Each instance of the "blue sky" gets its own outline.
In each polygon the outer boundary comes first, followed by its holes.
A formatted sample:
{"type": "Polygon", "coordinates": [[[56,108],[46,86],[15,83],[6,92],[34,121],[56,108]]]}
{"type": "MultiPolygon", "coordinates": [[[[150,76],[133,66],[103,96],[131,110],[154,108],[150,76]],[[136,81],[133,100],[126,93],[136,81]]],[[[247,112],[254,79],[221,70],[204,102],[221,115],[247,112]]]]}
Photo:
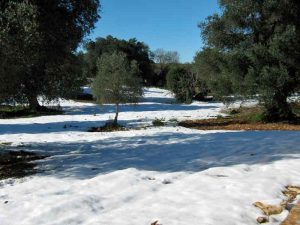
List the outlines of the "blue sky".
{"type": "Polygon", "coordinates": [[[96,28],[89,37],[91,39],[98,37],[105,37],[110,34],[115,37],[124,39],[135,38],[148,44],[151,50],[161,48],[168,50],[178,51],[182,62],[191,62],[196,52],[201,49],[202,43],[200,36],[200,31],[197,24],[213,13],[218,12],[219,8],[216,0],[101,0],[102,9],[101,16],[101,20],[96,24],[96,28]]]}

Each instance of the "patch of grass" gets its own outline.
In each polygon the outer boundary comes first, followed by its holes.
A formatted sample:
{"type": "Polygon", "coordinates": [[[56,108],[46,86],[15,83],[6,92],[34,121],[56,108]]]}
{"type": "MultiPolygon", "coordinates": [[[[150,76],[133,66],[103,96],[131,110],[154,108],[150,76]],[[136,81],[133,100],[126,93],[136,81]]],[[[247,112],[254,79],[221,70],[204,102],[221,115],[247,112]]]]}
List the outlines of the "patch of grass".
{"type": "Polygon", "coordinates": [[[37,164],[33,161],[44,159],[48,156],[44,156],[38,155],[34,153],[23,151],[5,151],[0,153],[0,180],[2,179],[15,178],[20,178],[37,173],[38,172],[35,168],[37,164]]]}
{"type": "Polygon", "coordinates": [[[222,115],[217,115],[216,118],[219,119],[223,119],[225,117],[222,115]]]}
{"type": "Polygon", "coordinates": [[[21,118],[35,117],[39,116],[52,115],[59,115],[63,113],[63,112],[60,107],[53,108],[41,107],[38,111],[34,111],[26,107],[22,106],[17,106],[1,105],[0,108],[0,119],[4,119],[21,118]]]}
{"type": "Polygon", "coordinates": [[[229,116],[228,118],[237,122],[242,123],[253,123],[264,122],[264,120],[263,107],[259,106],[254,106],[256,107],[241,107],[243,108],[225,110],[224,113],[228,114],[229,116]]]}
{"type": "Polygon", "coordinates": [[[98,127],[92,127],[87,131],[90,132],[108,132],[123,131],[128,130],[125,127],[119,124],[116,124],[112,122],[107,122],[104,126],[98,127]]]}
{"type": "MultiPolygon", "coordinates": [[[[267,123],[268,121],[266,120],[263,107],[258,105],[259,106],[251,107],[244,107],[237,109],[233,109],[225,111],[224,113],[228,114],[230,118],[236,121],[238,121],[242,123],[267,123]]],[[[300,102],[295,102],[291,104],[293,114],[294,112],[296,116],[295,120],[289,121],[286,122],[297,123],[299,122],[300,112],[300,102]]]]}
{"type": "Polygon", "coordinates": [[[165,122],[163,121],[166,119],[162,118],[158,119],[160,118],[156,118],[156,119],[152,121],[152,125],[156,127],[163,126],[165,126],[165,122]]]}
{"type": "Polygon", "coordinates": [[[300,130],[300,121],[296,119],[297,120],[291,121],[285,121],[274,123],[270,123],[266,122],[264,114],[264,108],[260,106],[256,106],[254,107],[245,107],[237,109],[232,109],[222,112],[227,114],[227,117],[218,117],[215,119],[209,119],[197,120],[183,121],[179,123],[179,127],[180,126],[191,128],[194,128],[202,130],[296,130],[300,130]]]}

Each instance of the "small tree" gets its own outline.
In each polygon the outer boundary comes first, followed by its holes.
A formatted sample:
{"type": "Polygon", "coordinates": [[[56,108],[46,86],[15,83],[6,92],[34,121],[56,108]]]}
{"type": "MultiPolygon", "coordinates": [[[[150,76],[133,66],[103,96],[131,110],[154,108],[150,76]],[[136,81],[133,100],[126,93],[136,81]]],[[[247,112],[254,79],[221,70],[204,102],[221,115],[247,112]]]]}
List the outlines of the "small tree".
{"type": "Polygon", "coordinates": [[[92,85],[92,91],[96,99],[99,104],[112,103],[116,104],[116,113],[113,124],[117,125],[119,110],[119,105],[126,103],[137,103],[139,98],[142,96],[143,92],[141,79],[138,77],[139,73],[138,66],[135,61],[129,62],[125,54],[121,52],[116,52],[112,53],[106,53],[98,60],[97,67],[98,72],[96,77],[92,85]]]}
{"type": "Polygon", "coordinates": [[[169,89],[173,91],[176,97],[177,101],[181,102],[190,103],[192,102],[193,95],[195,94],[194,90],[195,90],[194,86],[195,84],[194,77],[192,73],[187,69],[182,66],[178,66],[173,68],[168,72],[167,77],[167,85],[169,89]]]}

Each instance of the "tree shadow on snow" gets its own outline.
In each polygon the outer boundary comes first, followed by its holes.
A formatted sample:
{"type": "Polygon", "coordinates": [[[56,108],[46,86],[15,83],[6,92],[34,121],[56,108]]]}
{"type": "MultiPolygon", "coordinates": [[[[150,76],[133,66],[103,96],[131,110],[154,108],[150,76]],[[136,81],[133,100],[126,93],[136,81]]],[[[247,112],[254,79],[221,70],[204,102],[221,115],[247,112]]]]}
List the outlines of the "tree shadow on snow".
{"type": "Polygon", "coordinates": [[[241,164],[253,165],[256,164],[266,164],[283,159],[287,159],[300,158],[300,141],[298,132],[281,131],[274,131],[260,132],[251,131],[247,132],[236,132],[201,134],[161,133],[151,136],[115,137],[94,142],[58,143],[53,143],[42,145],[33,145],[29,150],[52,156],[39,163],[39,165],[45,174],[61,177],[72,177],[81,179],[90,178],[100,174],[131,168],[135,168],[141,170],[165,172],[199,172],[214,167],[223,167],[241,164]]]}
{"type": "MultiPolygon", "coordinates": [[[[41,123],[19,124],[0,124],[0,135],[5,134],[44,134],[48,133],[67,132],[87,132],[89,128],[103,126],[108,120],[99,120],[95,115],[95,120],[77,121],[69,121],[55,122],[41,123]]],[[[121,125],[129,127],[135,124],[137,124],[140,122],[137,120],[120,120],[118,121],[121,125]]],[[[147,121],[146,119],[143,119],[143,123],[147,121]]]]}
{"type": "MultiPolygon", "coordinates": [[[[203,105],[194,105],[174,104],[147,103],[145,104],[140,104],[132,105],[128,104],[124,105],[120,105],[120,112],[123,113],[134,112],[139,113],[137,112],[143,113],[147,112],[170,111],[190,111],[210,109],[214,109],[219,108],[219,107],[212,105],[205,104],[203,105]]],[[[101,106],[95,105],[84,105],[82,106],[67,106],[63,107],[63,108],[67,115],[88,115],[108,113],[114,113],[115,111],[115,105],[105,105],[101,106]]]]}
{"type": "MultiPolygon", "coordinates": [[[[84,121],[73,121],[51,122],[38,123],[14,124],[16,123],[8,124],[0,124],[0,134],[16,134],[25,133],[29,134],[48,133],[71,131],[86,131],[88,128],[93,127],[101,126],[105,124],[106,120],[103,120],[103,115],[110,113],[115,114],[115,105],[107,105],[100,107],[97,105],[84,105],[82,106],[63,107],[66,112],[67,110],[67,115],[85,115],[90,116],[84,121]],[[101,121],[98,115],[102,116],[101,121]],[[95,117],[91,117],[92,114],[95,117]]],[[[134,112],[141,113],[143,116],[145,112],[157,111],[157,112],[161,111],[165,113],[169,111],[183,111],[185,112],[197,110],[213,109],[218,107],[211,105],[179,105],[175,104],[171,105],[167,104],[143,104],[139,105],[123,105],[120,107],[121,115],[130,112],[134,112]]],[[[143,118],[142,121],[140,119],[132,120],[119,120],[120,124],[127,126],[138,124],[142,122],[148,122],[152,119],[148,118],[143,118]]]]}

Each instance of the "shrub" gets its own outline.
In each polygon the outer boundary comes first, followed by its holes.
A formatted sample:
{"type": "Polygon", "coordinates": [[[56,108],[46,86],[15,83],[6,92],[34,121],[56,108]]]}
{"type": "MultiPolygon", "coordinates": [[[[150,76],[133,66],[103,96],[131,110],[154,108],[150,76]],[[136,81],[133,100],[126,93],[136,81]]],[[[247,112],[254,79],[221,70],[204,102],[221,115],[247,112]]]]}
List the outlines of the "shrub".
{"type": "Polygon", "coordinates": [[[173,68],[168,72],[167,77],[167,85],[169,89],[173,91],[175,95],[178,102],[187,103],[191,103],[193,98],[194,92],[194,79],[192,73],[187,69],[183,67],[179,66],[174,68],[173,68]]]}
{"type": "Polygon", "coordinates": [[[156,127],[160,126],[164,126],[165,125],[164,118],[158,119],[160,118],[156,118],[156,119],[152,121],[153,126],[157,126],[156,127]]]}

